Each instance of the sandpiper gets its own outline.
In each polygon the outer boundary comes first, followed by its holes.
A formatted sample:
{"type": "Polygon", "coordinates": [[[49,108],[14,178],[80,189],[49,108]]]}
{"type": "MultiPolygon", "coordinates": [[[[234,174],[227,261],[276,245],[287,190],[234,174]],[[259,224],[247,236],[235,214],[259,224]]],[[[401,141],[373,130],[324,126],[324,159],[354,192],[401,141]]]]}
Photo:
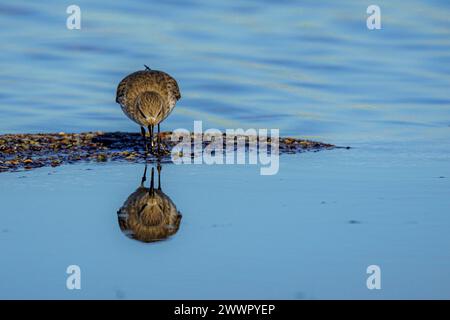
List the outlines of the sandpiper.
{"type": "Polygon", "coordinates": [[[147,169],[146,165],[141,181],[141,184],[136,191],[131,194],[117,213],[121,230],[128,236],[140,241],[147,242],[159,241],[165,239],[174,234],[178,231],[182,217],[181,213],[177,210],[176,206],[169,197],[162,191],[160,178],[161,170],[159,162],[157,167],[158,173],[158,187],[155,189],[154,176],[154,167],[151,171],[151,177],[150,188],[146,188],[143,183],[146,181],[147,169]]]}
{"type": "Polygon", "coordinates": [[[158,132],[157,143],[159,152],[160,142],[160,123],[171,113],[177,102],[181,97],[178,85],[175,79],[166,73],[161,71],[151,69],[144,64],[145,70],[137,71],[125,77],[118,85],[116,95],[116,102],[119,103],[124,113],[132,120],[140,126],[146,149],[148,151],[145,128],[148,128],[151,147],[153,147],[153,134],[155,125],[157,125],[158,132]]]}

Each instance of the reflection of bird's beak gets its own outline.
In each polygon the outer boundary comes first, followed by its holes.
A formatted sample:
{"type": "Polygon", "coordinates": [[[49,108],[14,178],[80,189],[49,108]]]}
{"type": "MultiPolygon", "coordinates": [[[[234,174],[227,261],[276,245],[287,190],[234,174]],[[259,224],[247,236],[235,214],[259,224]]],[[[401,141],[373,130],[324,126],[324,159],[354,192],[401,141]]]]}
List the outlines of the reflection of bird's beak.
{"type": "Polygon", "coordinates": [[[154,188],[154,169],[152,166],[151,175],[151,186],[150,184],[149,194],[150,196],[154,196],[155,193],[154,188]]]}
{"type": "Polygon", "coordinates": [[[144,187],[144,183],[146,180],[147,169],[147,165],[146,163],[144,173],[141,180],[141,187],[144,187]]]}

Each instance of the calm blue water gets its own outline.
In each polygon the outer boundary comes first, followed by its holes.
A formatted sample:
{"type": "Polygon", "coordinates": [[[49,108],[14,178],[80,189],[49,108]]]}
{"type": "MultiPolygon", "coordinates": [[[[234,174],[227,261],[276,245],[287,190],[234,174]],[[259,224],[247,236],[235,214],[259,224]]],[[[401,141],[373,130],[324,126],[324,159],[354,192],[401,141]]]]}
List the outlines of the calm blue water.
{"type": "Polygon", "coordinates": [[[450,3],[446,1],[377,1],[382,10],[382,31],[369,31],[366,27],[366,8],[372,1],[346,1],[338,5],[331,1],[235,1],[130,1],[113,4],[107,1],[76,1],[82,11],[82,30],[66,29],[66,4],[59,1],[32,3],[26,1],[2,2],[0,6],[0,35],[2,42],[0,57],[1,80],[0,103],[1,111],[0,132],[82,131],[89,130],[136,130],[135,125],[125,119],[114,100],[117,83],[128,73],[142,68],[144,63],[155,69],[165,70],[179,81],[183,97],[173,115],[167,121],[165,128],[192,127],[193,119],[202,119],[208,127],[259,127],[280,128],[285,135],[312,136],[332,142],[411,140],[429,138],[448,139],[450,130],[450,76],[450,3]]]}
{"type": "Polygon", "coordinates": [[[382,13],[382,30],[370,31],[366,28],[366,9],[373,1],[223,1],[129,1],[113,4],[107,1],[76,1],[82,11],[82,30],[66,30],[66,2],[0,1],[0,133],[24,132],[137,131],[138,127],[126,118],[114,100],[117,83],[129,73],[147,65],[167,72],[178,80],[183,95],[174,112],[163,124],[163,130],[192,129],[194,120],[203,120],[203,128],[279,128],[281,135],[312,138],[341,145],[350,145],[356,148],[282,157],[278,176],[262,177],[255,166],[163,166],[163,188],[184,215],[178,232],[167,241],[148,245],[126,238],[118,226],[116,212],[138,185],[144,167],[134,164],[83,164],[0,175],[0,255],[0,298],[305,298],[450,298],[449,210],[450,168],[450,3],[446,1],[377,1],[382,13]],[[82,267],[82,291],[67,291],[65,268],[72,263],[82,267]],[[371,291],[366,288],[366,267],[374,263],[382,268],[382,289],[371,291]]]}

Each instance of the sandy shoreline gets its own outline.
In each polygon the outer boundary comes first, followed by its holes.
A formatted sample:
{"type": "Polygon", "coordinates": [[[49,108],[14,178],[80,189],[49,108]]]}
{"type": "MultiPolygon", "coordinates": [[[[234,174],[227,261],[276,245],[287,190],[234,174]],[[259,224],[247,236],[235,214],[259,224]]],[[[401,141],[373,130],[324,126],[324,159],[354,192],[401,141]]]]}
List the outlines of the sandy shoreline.
{"type": "MultiPolygon", "coordinates": [[[[146,156],[143,146],[143,140],[139,133],[115,132],[87,132],[83,133],[15,134],[0,135],[0,172],[16,171],[24,169],[28,170],[41,167],[55,166],[83,161],[94,161],[98,162],[115,161],[122,161],[141,162],[146,160],[152,162],[158,159],[154,156],[146,156]]],[[[279,139],[279,148],[280,154],[287,153],[298,153],[308,151],[316,151],[339,148],[335,145],[319,142],[285,137],[279,139]]],[[[160,155],[160,161],[171,162],[170,151],[176,143],[170,140],[171,132],[161,132],[161,138],[163,149],[160,155]]],[[[250,137],[246,142],[246,147],[249,147],[249,140],[255,137],[250,137]]],[[[204,141],[203,147],[207,146],[204,141]]]]}

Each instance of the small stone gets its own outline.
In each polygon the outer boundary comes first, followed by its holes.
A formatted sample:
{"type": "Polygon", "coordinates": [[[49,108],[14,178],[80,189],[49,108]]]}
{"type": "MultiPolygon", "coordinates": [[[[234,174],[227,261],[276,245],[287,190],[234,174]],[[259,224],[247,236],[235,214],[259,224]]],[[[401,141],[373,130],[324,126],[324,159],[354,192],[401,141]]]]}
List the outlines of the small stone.
{"type": "Polygon", "coordinates": [[[286,144],[291,144],[295,142],[295,139],[290,138],[286,138],[285,141],[286,144]]]}
{"type": "Polygon", "coordinates": [[[59,166],[61,162],[58,160],[54,160],[51,162],[51,166],[54,167],[59,166]]]}
{"type": "Polygon", "coordinates": [[[101,154],[97,155],[97,161],[99,162],[103,162],[107,161],[107,156],[104,154],[101,154]]]}

